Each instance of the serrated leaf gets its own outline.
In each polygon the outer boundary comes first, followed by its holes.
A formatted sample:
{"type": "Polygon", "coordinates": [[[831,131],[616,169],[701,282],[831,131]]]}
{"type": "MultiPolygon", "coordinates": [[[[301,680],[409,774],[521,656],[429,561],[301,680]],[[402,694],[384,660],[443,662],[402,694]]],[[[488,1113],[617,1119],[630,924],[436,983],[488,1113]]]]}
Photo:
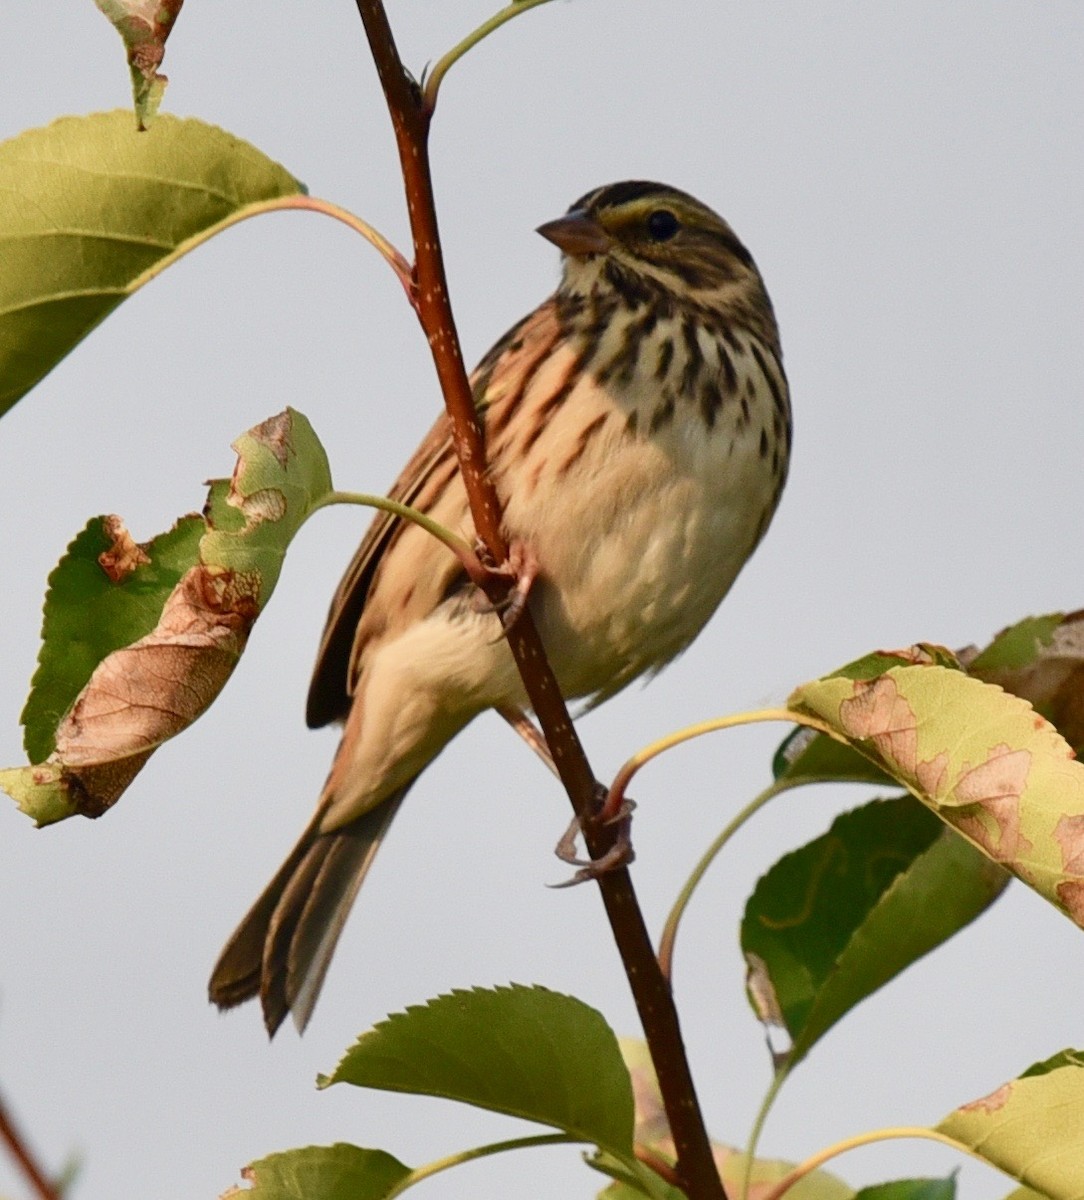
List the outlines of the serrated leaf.
{"type": "Polygon", "coordinates": [[[170,533],[144,546],[136,545],[118,518],[97,519],[79,535],[54,573],[46,602],[42,651],[24,716],[33,766],[0,771],[0,786],[40,825],[76,814],[99,816],[114,804],[157,747],[186,728],[217,698],[243,652],[251,628],[274,588],[287,546],[301,524],[332,489],[326,456],[305,417],[289,409],[246,433],[233,444],[240,457],[231,482],[213,482],[204,518],[185,518],[170,533]]]}
{"type": "Polygon", "coordinates": [[[552,1126],[581,1141],[590,1142],[626,1161],[632,1158],[633,1102],[631,1086],[614,1034],[599,1013],[578,1000],[540,987],[515,986],[456,991],[392,1016],[361,1036],[330,1076],[319,1079],[320,1086],[343,1082],[360,1086],[444,1097],[552,1126]]]}
{"type": "Polygon", "coordinates": [[[1026,700],[1053,724],[1079,755],[1084,754],[1084,615],[1083,611],[1028,618],[1003,631],[969,663],[967,671],[986,682],[995,684],[1026,700]]]}
{"type": "Polygon", "coordinates": [[[158,71],[164,57],[165,45],[184,0],[95,0],[96,4],[118,31],[125,45],[132,81],[134,102],[138,129],[145,130],[157,112],[168,79],[158,71]]]}
{"type": "Polygon", "coordinates": [[[856,1194],[853,1200],[955,1200],[957,1192],[955,1175],[944,1179],[922,1179],[894,1181],[862,1188],[856,1194]]]}
{"type": "Polygon", "coordinates": [[[760,879],[746,907],[741,927],[741,945],[750,969],[749,998],[762,1022],[785,1027],[792,1044],[784,1059],[790,1066],[800,1061],[825,1032],[849,1010],[976,917],[1002,892],[1008,876],[908,796],[870,803],[838,817],[826,834],[784,857],[760,879]]]}
{"type": "Polygon", "coordinates": [[[1005,1084],[987,1096],[956,1109],[937,1125],[936,1129],[968,1147],[974,1155],[996,1167],[1049,1200],[1084,1200],[1084,1051],[1065,1050],[1042,1063],[1035,1064],[1015,1080],[1005,1084]]]}
{"type": "Polygon", "coordinates": [[[148,133],[138,134],[127,111],[66,118],[0,143],[0,357],[0,415],[9,409],[120,303],[164,265],[258,203],[303,193],[303,185],[281,167],[250,145],[217,128],[196,120],[161,116],[148,133]]]}
{"type": "Polygon", "coordinates": [[[411,1169],[385,1152],[339,1143],[329,1146],[312,1146],[270,1155],[251,1164],[241,1173],[250,1186],[230,1188],[221,1200],[383,1200],[411,1173],[411,1169]]]}
{"type": "Polygon", "coordinates": [[[1081,926],[1084,922],[1084,766],[1075,761],[1073,750],[1055,728],[1022,699],[965,674],[937,666],[897,667],[874,679],[855,681],[835,676],[802,686],[791,696],[791,705],[826,721],[994,861],[1001,863],[1081,926]]]}

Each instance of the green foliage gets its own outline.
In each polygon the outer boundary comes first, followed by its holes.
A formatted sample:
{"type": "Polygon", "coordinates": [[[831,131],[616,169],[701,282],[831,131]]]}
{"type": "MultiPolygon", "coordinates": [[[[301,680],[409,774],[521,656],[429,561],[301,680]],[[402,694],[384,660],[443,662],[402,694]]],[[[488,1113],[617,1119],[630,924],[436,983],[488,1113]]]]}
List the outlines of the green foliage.
{"type": "Polygon", "coordinates": [[[599,1013],[578,1000],[538,987],[514,986],[489,990],[457,991],[395,1015],[360,1037],[331,1075],[320,1079],[321,1086],[344,1082],[366,1087],[441,1096],[552,1126],[578,1141],[590,1142],[626,1161],[632,1157],[633,1102],[631,1086],[615,1036],[599,1013]]]}
{"type": "Polygon", "coordinates": [[[856,681],[836,675],[802,686],[791,697],[793,707],[829,723],[834,729],[992,859],[1004,865],[1078,924],[1084,926],[1084,769],[1065,740],[1052,725],[1038,717],[1029,703],[961,672],[934,665],[895,667],[873,679],[856,681]]]}
{"type": "Polygon", "coordinates": [[[7,411],[125,299],[177,257],[267,201],[303,193],[303,186],[280,166],[243,141],[198,120],[161,116],[150,133],[138,134],[128,112],[65,118],[0,143],[0,228],[4,236],[4,268],[0,275],[0,415],[7,411]]]}
{"type": "Polygon", "coordinates": [[[393,1194],[396,1187],[410,1175],[410,1169],[389,1154],[375,1150],[365,1150],[345,1143],[325,1147],[313,1146],[271,1155],[250,1164],[243,1172],[251,1187],[232,1189],[222,1199],[232,1196],[261,1200],[380,1200],[393,1194]]]}
{"type": "MultiPolygon", "coordinates": [[[[799,729],[774,758],[771,794],[812,783],[898,784],[912,795],[870,802],[837,818],[826,833],[780,859],[758,882],[740,925],[750,999],[763,1022],[786,1030],[791,1047],[777,1057],[777,1084],[851,1008],[980,915],[1004,889],[1007,869],[1084,927],[1084,771],[1071,749],[1084,747],[1084,613],[1024,618],[979,653],[921,643],[902,651],[875,651],[795,691],[792,714],[827,725],[832,734],[799,729]]],[[[212,483],[205,509],[145,544],[136,544],[118,517],[97,516],[76,536],[48,581],[40,658],[22,718],[31,766],[0,772],[0,783],[39,824],[103,812],[115,802],[156,747],[200,717],[224,686],[277,582],[286,550],[306,517],[333,497],[327,458],[306,419],[289,409],[239,438],[233,478],[212,483]]],[[[121,302],[168,265],[225,227],[304,194],[303,184],[255,148],[201,121],[158,117],[150,134],[137,134],[129,112],[64,119],[0,144],[0,225],[5,245],[0,287],[0,415],[14,405],[121,302]]],[[[612,1180],[601,1194],[611,1200],[677,1200],[682,1193],[663,1178],[676,1156],[656,1078],[644,1047],[622,1051],[603,1016],[580,1001],[538,986],[455,991],[390,1017],[359,1038],[321,1087],[337,1083],[444,1098],[538,1123],[557,1132],[468,1150],[428,1167],[411,1168],[382,1150],[339,1144],[273,1154],[251,1164],[234,1195],[263,1200],[385,1200],[458,1161],[513,1148],[567,1140],[593,1147],[589,1163],[612,1180]]],[[[1084,1165],[1084,1054],[1067,1049],[948,1116],[930,1131],[994,1165],[1022,1184],[1009,1200],[1081,1200],[1084,1165]]],[[[830,1173],[756,1158],[716,1145],[716,1159],[730,1195],[739,1195],[748,1173],[753,1200],[792,1180],[786,1200],[955,1200],[955,1179],[903,1180],[854,1191],[830,1173]]],[[[125,40],[140,128],[155,115],[166,79],[157,71],[182,0],[96,0],[125,40]]],[[[431,109],[446,70],[511,16],[545,0],[517,0],[438,60],[423,86],[431,109]]],[[[355,226],[397,267],[404,261],[359,222],[355,226]]]]}
{"type": "Polygon", "coordinates": [[[955,1177],[944,1179],[908,1180],[885,1183],[861,1189],[855,1195],[855,1200],[955,1200],[957,1191],[955,1177]]]}
{"type": "Polygon", "coordinates": [[[783,1025],[793,1042],[785,1058],[789,1067],[801,1060],[830,1027],[858,1003],[974,919],[999,896],[1008,879],[1004,871],[957,836],[909,796],[873,802],[837,818],[826,834],[780,860],[759,882],[745,909],[740,941],[750,970],[748,995],[763,1022],[783,1025]]]}
{"type": "Polygon", "coordinates": [[[138,129],[145,130],[158,111],[168,79],[157,71],[164,55],[165,45],[184,0],[95,0],[96,4],[118,31],[125,45],[132,81],[134,103],[138,129]]]}
{"type": "Polygon", "coordinates": [[[115,517],[93,517],[71,543],[49,578],[43,613],[42,642],[37,668],[22,715],[25,749],[32,762],[42,762],[55,750],[57,726],[100,662],[115,651],[150,634],[158,621],[164,601],[197,557],[198,544],[206,529],[203,519],[194,515],[180,518],[172,529],[139,548],[141,555],[119,582],[102,567],[102,559],[117,543],[120,529],[110,530],[115,517]]]}

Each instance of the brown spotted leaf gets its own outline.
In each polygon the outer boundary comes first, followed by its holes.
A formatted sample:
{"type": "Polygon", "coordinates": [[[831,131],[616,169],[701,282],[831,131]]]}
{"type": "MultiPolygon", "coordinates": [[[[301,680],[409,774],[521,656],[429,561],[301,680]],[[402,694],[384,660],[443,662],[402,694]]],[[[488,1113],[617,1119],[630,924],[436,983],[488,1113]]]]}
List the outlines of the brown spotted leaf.
{"type": "Polygon", "coordinates": [[[96,817],[113,805],[156,748],[193,723],[217,697],[241,655],[252,626],[273,591],[288,544],[304,520],[332,489],[326,456],[305,418],[289,409],[245,434],[233,444],[239,459],[232,480],[213,482],[204,516],[186,518],[169,533],[141,547],[117,517],[95,519],[77,538],[50,579],[43,626],[43,646],[24,717],[28,752],[37,765],[0,772],[0,784],[39,825],[79,813],[96,817]]]}
{"type": "Polygon", "coordinates": [[[1084,928],[1084,769],[1063,736],[1024,700],[954,669],[919,665],[893,668],[871,679],[825,678],[800,687],[789,701],[793,707],[823,719],[993,860],[1005,866],[1084,928]]]}
{"type": "Polygon", "coordinates": [[[1048,1200],[1084,1200],[1084,1052],[1066,1049],[1045,1062],[1033,1065],[1018,1078],[999,1087],[989,1095],[960,1107],[941,1121],[935,1128],[967,1147],[973,1153],[1048,1200]]]}

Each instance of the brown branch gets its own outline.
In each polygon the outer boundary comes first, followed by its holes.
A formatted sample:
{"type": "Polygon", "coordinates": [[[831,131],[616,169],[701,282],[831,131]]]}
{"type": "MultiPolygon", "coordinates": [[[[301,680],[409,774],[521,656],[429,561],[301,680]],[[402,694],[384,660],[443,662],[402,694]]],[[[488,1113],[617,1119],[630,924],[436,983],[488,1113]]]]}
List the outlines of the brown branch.
{"type": "MultiPolygon", "coordinates": [[[[417,84],[402,65],[381,0],[356,0],[388,105],[398,147],[415,250],[414,274],[417,312],[428,341],[453,428],[453,436],[476,529],[498,567],[508,560],[499,499],[486,467],[484,441],[460,347],[446,285],[428,155],[430,115],[417,84]]],[[[653,1059],[678,1158],[677,1177],[692,1200],[725,1200],[693,1085],[670,987],[661,973],[627,869],[616,869],[597,876],[601,894],[653,1059]]],[[[615,845],[618,827],[599,823],[600,789],[574,727],[529,611],[524,611],[507,636],[530,700],[580,824],[591,858],[600,859],[615,845]]],[[[490,599],[498,603],[508,595],[509,577],[494,574],[484,587],[490,599]]]]}
{"type": "Polygon", "coordinates": [[[2,1101],[0,1099],[0,1139],[8,1148],[11,1154],[33,1187],[38,1200],[61,1200],[61,1194],[54,1183],[49,1179],[39,1165],[2,1101]]]}

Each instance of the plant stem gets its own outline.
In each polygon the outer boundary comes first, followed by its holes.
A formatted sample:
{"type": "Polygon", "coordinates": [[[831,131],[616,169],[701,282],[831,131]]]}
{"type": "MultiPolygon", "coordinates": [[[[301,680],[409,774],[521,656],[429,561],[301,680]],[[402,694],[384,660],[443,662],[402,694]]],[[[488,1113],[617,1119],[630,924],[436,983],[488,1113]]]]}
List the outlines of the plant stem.
{"type": "MultiPolygon", "coordinates": [[[[416,82],[403,67],[381,0],[355,0],[387,101],[399,153],[415,250],[414,278],[417,313],[427,337],[453,429],[453,437],[476,530],[498,566],[507,561],[508,545],[502,529],[502,512],[493,482],[487,471],[483,435],[463,361],[446,286],[428,156],[428,133],[432,115],[416,82]]],[[[659,968],[627,868],[599,874],[597,881],[652,1055],[677,1152],[678,1174],[688,1195],[696,1200],[725,1200],[693,1084],[671,991],[659,968]]],[[[599,787],[577,735],[528,608],[508,632],[508,640],[531,703],[577,817],[592,859],[603,857],[617,842],[618,829],[597,820],[599,787]]],[[[512,580],[494,575],[484,589],[492,602],[499,603],[507,596],[512,580]]]]}
{"type": "Polygon", "coordinates": [[[772,1106],[789,1074],[789,1065],[782,1065],[775,1070],[773,1077],[759,1107],[747,1140],[741,1194],[741,1200],[748,1200],[756,1152],[762,1131],[772,1106]]]}
{"type": "Polygon", "coordinates": [[[622,808],[625,792],[630,781],[641,768],[658,756],[683,743],[710,733],[756,723],[777,721],[798,724],[821,732],[844,745],[849,745],[847,739],[818,718],[788,709],[772,708],[745,712],[707,720],[676,731],[639,750],[624,764],[615,777],[605,801],[600,817],[607,821],[616,818],[622,808]]]}
{"type": "Polygon", "coordinates": [[[431,113],[435,107],[438,92],[444,77],[450,68],[470,50],[506,22],[532,8],[548,2],[550,0],[514,0],[510,4],[490,18],[440,58],[433,68],[424,79],[423,100],[427,110],[431,113]]]}
{"type": "Polygon", "coordinates": [[[329,505],[343,504],[370,507],[385,511],[418,525],[456,554],[472,581],[480,584],[487,578],[487,572],[470,545],[462,538],[438,523],[419,510],[384,496],[335,490],[322,497],[312,508],[310,515],[329,505]]]}
{"type": "Polygon", "coordinates": [[[829,1160],[849,1150],[881,1141],[909,1138],[933,1140],[986,1162],[970,1148],[935,1129],[923,1127],[896,1127],[872,1131],[846,1139],[823,1149],[796,1166],[788,1175],[764,1194],[761,1200],[782,1200],[786,1192],[806,1176],[829,1160]]]}
{"type": "Polygon", "coordinates": [[[576,1144],[576,1139],[564,1133],[533,1135],[485,1145],[457,1153],[415,1169],[404,1179],[387,1193],[385,1200],[391,1200],[419,1182],[460,1164],[512,1150],[560,1144],[576,1144]]]}
{"type": "Polygon", "coordinates": [[[0,1099],[0,1139],[8,1148],[11,1154],[33,1187],[38,1200],[61,1200],[61,1195],[54,1183],[50,1181],[32,1153],[2,1101],[0,1099]]]}
{"type": "Polygon", "coordinates": [[[696,889],[712,863],[738,829],[769,801],[793,785],[778,781],[763,790],[726,825],[701,857],[678,895],[664,925],[659,942],[658,957],[663,974],[672,982],[674,946],[680,922],[696,889]]]}
{"type": "Polygon", "coordinates": [[[273,212],[298,211],[309,211],[332,217],[357,232],[377,250],[392,269],[412,304],[414,299],[410,264],[394,245],[373,227],[349,211],[328,201],[302,194],[295,194],[252,203],[183,241],[168,254],[158,259],[143,272],[125,285],[124,294],[129,296],[182,258],[218,234],[244,221],[273,212]]]}

